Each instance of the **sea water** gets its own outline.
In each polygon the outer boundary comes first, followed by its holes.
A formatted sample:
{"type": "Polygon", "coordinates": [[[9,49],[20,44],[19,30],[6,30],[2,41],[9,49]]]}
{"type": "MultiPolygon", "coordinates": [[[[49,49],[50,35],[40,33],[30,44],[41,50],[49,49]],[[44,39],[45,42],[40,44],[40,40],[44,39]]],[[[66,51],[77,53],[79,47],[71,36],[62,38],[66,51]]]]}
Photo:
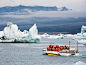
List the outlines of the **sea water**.
{"type": "Polygon", "coordinates": [[[50,45],[52,43],[54,43],[54,45],[60,45],[62,46],[67,45],[67,46],[69,45],[69,41],[71,42],[70,47],[73,48],[77,49],[77,44],[76,45],[77,41],[70,39],[72,38],[58,39],[49,39],[45,38],[43,39],[38,43],[0,43],[0,65],[75,65],[76,62],[81,61],[85,63],[86,63],[86,46],[82,44],[80,44],[78,45],[79,47],[78,46],[79,54],[81,55],[77,56],[63,56],[49,55],[44,55],[43,50],[42,52],[43,48],[47,48],[49,44],[50,45]]]}

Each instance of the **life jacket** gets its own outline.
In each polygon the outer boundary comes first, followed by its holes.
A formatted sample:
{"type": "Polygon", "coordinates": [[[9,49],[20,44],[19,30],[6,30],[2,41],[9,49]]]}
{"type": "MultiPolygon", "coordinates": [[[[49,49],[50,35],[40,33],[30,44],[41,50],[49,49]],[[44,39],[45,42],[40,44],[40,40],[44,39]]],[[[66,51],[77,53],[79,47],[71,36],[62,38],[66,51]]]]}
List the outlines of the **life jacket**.
{"type": "Polygon", "coordinates": [[[49,51],[51,51],[51,48],[49,48],[49,51]]]}
{"type": "Polygon", "coordinates": [[[47,50],[49,50],[49,47],[47,47],[47,50]]]}
{"type": "Polygon", "coordinates": [[[60,49],[60,48],[57,48],[59,53],[60,49]]]}
{"type": "Polygon", "coordinates": [[[64,46],[61,48],[64,49],[64,46]]]}
{"type": "Polygon", "coordinates": [[[56,46],[56,48],[59,48],[59,46],[56,46]]]}
{"type": "Polygon", "coordinates": [[[58,51],[57,47],[55,50],[56,51],[58,51]]]}
{"type": "Polygon", "coordinates": [[[54,46],[50,45],[48,46],[51,48],[54,46]]]}
{"type": "Polygon", "coordinates": [[[56,46],[53,46],[53,48],[56,48],[56,46]]]}
{"type": "Polygon", "coordinates": [[[60,48],[61,49],[62,49],[61,45],[60,48]]]}
{"type": "Polygon", "coordinates": [[[55,48],[51,48],[53,49],[54,52],[55,50],[55,48]]]}
{"type": "Polygon", "coordinates": [[[63,50],[64,49],[67,47],[63,46],[63,50]]]}
{"type": "Polygon", "coordinates": [[[50,48],[54,47],[52,46],[52,44],[50,48]]]}
{"type": "Polygon", "coordinates": [[[68,45],[66,48],[69,49],[68,45]]]}

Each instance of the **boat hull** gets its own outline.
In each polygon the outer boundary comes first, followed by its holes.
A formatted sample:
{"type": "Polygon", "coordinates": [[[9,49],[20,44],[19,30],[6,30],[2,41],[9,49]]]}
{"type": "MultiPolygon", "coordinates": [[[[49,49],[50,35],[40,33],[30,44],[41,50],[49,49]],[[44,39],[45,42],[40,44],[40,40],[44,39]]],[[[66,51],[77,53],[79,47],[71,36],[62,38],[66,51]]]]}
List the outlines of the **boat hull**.
{"type": "Polygon", "coordinates": [[[75,55],[79,55],[79,53],[67,53],[55,51],[51,51],[43,50],[44,52],[44,54],[48,55],[52,55],[65,56],[70,56],[75,55]]]}

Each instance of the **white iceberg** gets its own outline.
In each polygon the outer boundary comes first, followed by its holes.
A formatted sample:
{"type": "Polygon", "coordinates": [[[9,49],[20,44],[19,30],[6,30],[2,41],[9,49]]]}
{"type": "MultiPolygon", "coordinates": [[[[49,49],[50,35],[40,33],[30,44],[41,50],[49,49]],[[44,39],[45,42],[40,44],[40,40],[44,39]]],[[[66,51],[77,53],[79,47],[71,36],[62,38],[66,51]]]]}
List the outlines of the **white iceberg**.
{"type": "Polygon", "coordinates": [[[43,34],[39,36],[42,38],[46,38],[53,39],[63,39],[64,37],[64,35],[62,34],[54,35],[50,35],[46,33],[43,34]]]}
{"type": "Polygon", "coordinates": [[[46,38],[50,36],[49,34],[45,33],[39,36],[42,38],[46,38]]]}
{"type": "Polygon", "coordinates": [[[81,29],[81,33],[77,33],[77,36],[86,37],[86,26],[82,25],[81,29]]]}
{"type": "Polygon", "coordinates": [[[81,32],[81,34],[86,33],[86,26],[82,25],[81,32]]]}
{"type": "Polygon", "coordinates": [[[74,39],[79,38],[85,38],[86,36],[86,26],[82,25],[81,29],[81,33],[73,34],[75,35],[69,34],[65,34],[64,37],[70,37],[74,39]]]}
{"type": "Polygon", "coordinates": [[[19,30],[17,25],[15,24],[10,23],[12,22],[8,22],[7,25],[7,27],[5,27],[3,33],[4,31],[4,36],[6,41],[7,40],[15,39],[15,42],[39,42],[41,39],[39,35],[38,36],[38,32],[36,24],[35,24],[29,29],[29,33],[27,30],[25,30],[22,32],[19,30]]]}
{"type": "Polygon", "coordinates": [[[3,31],[0,31],[0,37],[4,36],[4,35],[3,31]]]}
{"type": "Polygon", "coordinates": [[[79,61],[80,62],[76,62],[75,65],[86,65],[86,63],[79,61]]]}
{"type": "Polygon", "coordinates": [[[38,32],[36,24],[35,24],[29,29],[28,36],[27,35],[21,38],[19,38],[18,37],[17,42],[30,42],[34,43],[35,42],[36,43],[40,41],[41,39],[39,35],[38,36],[38,32]]]}
{"type": "Polygon", "coordinates": [[[86,40],[84,39],[80,39],[82,40],[77,40],[79,44],[83,44],[86,45],[86,40]]]}
{"type": "Polygon", "coordinates": [[[80,43],[84,43],[82,44],[86,45],[86,38],[85,40],[86,36],[86,26],[82,25],[81,29],[81,33],[77,33],[77,37],[81,38],[81,40],[77,40],[79,44],[80,43]]]}
{"type": "Polygon", "coordinates": [[[52,39],[63,39],[65,37],[62,35],[51,35],[47,38],[52,39]]]}
{"type": "Polygon", "coordinates": [[[36,24],[34,24],[29,30],[29,37],[32,37],[30,38],[36,40],[37,39],[41,39],[39,35],[38,36],[38,32],[36,24]]]}
{"type": "Polygon", "coordinates": [[[8,22],[6,28],[5,26],[3,33],[4,31],[4,35],[5,39],[14,39],[18,38],[22,36],[21,33],[22,32],[18,30],[18,26],[15,24],[10,23],[12,22],[8,22]]]}

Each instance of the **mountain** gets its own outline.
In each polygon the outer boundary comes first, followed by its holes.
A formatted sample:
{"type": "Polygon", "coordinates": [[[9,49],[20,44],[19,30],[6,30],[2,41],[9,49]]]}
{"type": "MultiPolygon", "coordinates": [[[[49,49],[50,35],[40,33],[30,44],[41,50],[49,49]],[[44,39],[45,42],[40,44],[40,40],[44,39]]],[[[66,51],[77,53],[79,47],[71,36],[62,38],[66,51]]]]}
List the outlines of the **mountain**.
{"type": "Polygon", "coordinates": [[[51,7],[39,6],[28,6],[18,5],[20,6],[15,6],[13,7],[9,6],[1,7],[0,9],[0,13],[3,12],[14,12],[21,11],[19,12],[24,11],[26,11],[26,9],[32,11],[32,12],[41,11],[68,11],[69,9],[65,7],[58,8],[55,6],[51,7]]]}

